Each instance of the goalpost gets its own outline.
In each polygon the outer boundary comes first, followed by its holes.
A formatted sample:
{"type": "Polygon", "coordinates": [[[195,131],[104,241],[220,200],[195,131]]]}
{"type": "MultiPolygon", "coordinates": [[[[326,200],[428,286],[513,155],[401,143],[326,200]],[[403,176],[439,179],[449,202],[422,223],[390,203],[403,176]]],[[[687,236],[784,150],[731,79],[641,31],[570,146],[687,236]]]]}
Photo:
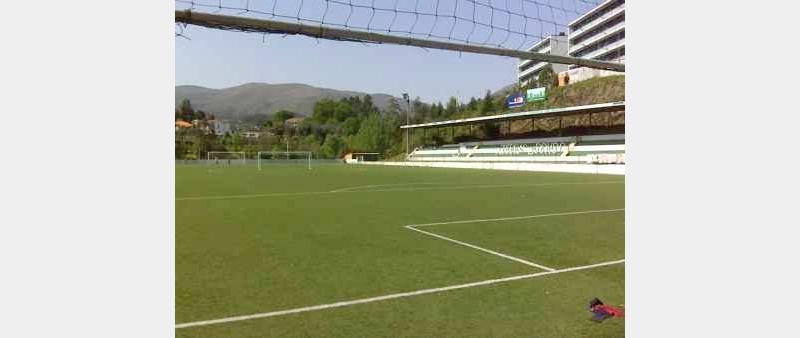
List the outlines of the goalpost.
{"type": "Polygon", "coordinates": [[[242,164],[242,165],[246,164],[246,157],[245,152],[238,152],[216,151],[212,151],[207,153],[207,164],[242,164]],[[235,160],[237,162],[231,162],[235,160]]]}
{"type": "Polygon", "coordinates": [[[299,163],[305,162],[307,165],[307,169],[311,169],[312,152],[306,151],[259,151],[257,154],[257,162],[258,170],[262,170],[262,161],[264,165],[271,162],[283,161],[299,163]]]}

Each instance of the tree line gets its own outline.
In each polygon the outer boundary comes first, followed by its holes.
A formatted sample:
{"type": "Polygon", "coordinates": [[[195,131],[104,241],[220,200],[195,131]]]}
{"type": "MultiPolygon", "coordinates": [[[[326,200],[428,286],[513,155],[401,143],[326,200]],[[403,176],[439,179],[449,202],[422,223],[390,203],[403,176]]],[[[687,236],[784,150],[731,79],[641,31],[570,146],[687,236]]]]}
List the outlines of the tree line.
{"type": "MultiPolygon", "coordinates": [[[[399,127],[405,123],[407,110],[411,111],[409,118],[411,123],[423,123],[445,120],[498,114],[506,109],[505,95],[495,96],[488,89],[482,98],[471,97],[465,104],[452,96],[446,103],[438,102],[430,104],[423,103],[418,96],[409,102],[402,102],[395,98],[391,98],[386,108],[380,109],[375,105],[370,95],[349,97],[338,99],[321,99],[314,104],[311,115],[296,126],[290,126],[285,123],[288,119],[300,116],[295,112],[280,110],[269,115],[253,115],[241,119],[237,132],[218,136],[198,128],[180,129],[176,131],[176,158],[193,158],[211,151],[244,151],[250,156],[255,156],[255,152],[267,150],[275,151],[294,150],[312,151],[316,158],[340,158],[347,152],[377,152],[388,158],[401,157],[405,152],[405,134],[399,127]],[[248,130],[261,132],[258,139],[246,139],[241,132],[248,130]]],[[[412,139],[414,145],[432,145],[499,136],[499,127],[493,123],[478,127],[456,127],[448,132],[434,131],[424,133],[415,132],[412,139]]],[[[214,115],[193,109],[189,100],[183,100],[176,108],[175,117],[186,121],[199,120],[205,123],[214,119],[214,115]]],[[[554,76],[546,74],[539,80],[549,87],[554,84],[554,76]]],[[[539,84],[533,82],[528,88],[539,84]]],[[[516,86],[516,90],[525,90],[516,86]]]]}

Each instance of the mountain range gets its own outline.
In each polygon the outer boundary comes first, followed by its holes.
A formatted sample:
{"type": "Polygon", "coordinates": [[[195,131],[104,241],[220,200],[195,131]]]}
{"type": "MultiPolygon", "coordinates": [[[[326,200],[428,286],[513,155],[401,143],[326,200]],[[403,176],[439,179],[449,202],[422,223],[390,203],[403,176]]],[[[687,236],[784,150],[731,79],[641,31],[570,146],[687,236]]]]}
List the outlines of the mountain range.
{"type": "MultiPolygon", "coordinates": [[[[315,87],[310,85],[293,83],[285,84],[249,83],[220,90],[190,85],[175,86],[175,100],[176,106],[184,99],[189,99],[194,108],[228,119],[239,119],[247,116],[259,114],[271,114],[280,110],[287,110],[307,116],[312,115],[314,103],[322,98],[337,99],[353,96],[363,97],[366,93],[315,87]]],[[[374,105],[381,109],[387,108],[392,95],[376,93],[370,94],[374,105]]],[[[404,101],[400,98],[396,98],[400,104],[404,101]]]]}

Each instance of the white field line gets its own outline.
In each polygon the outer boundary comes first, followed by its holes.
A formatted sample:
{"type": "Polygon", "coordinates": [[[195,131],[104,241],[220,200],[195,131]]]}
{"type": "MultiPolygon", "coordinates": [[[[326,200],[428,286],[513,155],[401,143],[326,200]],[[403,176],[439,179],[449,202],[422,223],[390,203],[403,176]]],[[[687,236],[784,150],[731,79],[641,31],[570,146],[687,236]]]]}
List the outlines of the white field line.
{"type": "Polygon", "coordinates": [[[439,184],[443,184],[441,183],[436,183],[430,182],[432,183],[411,183],[389,184],[368,185],[348,187],[339,189],[332,190],[329,192],[344,192],[356,190],[365,188],[382,187],[394,186],[415,185],[424,185],[439,184]]]}
{"type": "Polygon", "coordinates": [[[226,323],[278,316],[334,308],[342,307],[387,300],[434,293],[494,284],[538,277],[574,271],[591,269],[599,267],[623,263],[625,259],[604,262],[595,264],[562,269],[515,276],[497,279],[493,279],[463,284],[392,294],[382,296],[318,305],[278,311],[239,316],[229,317],[217,319],[176,324],[175,328],[177,329],[226,323]]]}
{"type": "Polygon", "coordinates": [[[413,191],[451,190],[464,189],[479,189],[492,188],[515,187],[555,186],[570,185],[587,185],[610,184],[621,184],[625,181],[601,181],[597,182],[568,182],[560,183],[556,182],[552,183],[522,184],[483,185],[446,186],[442,187],[416,188],[405,188],[383,189],[345,191],[328,191],[306,192],[292,192],[276,193],[254,194],[231,195],[211,196],[179,197],[175,199],[176,201],[199,200],[236,199],[259,198],[267,197],[286,196],[318,195],[323,194],[348,193],[394,192],[413,191]]]}
{"type": "Polygon", "coordinates": [[[197,200],[206,200],[229,199],[236,199],[259,198],[264,197],[287,196],[317,195],[320,194],[329,194],[332,192],[285,192],[283,193],[277,193],[255,194],[234,195],[214,196],[206,196],[184,197],[180,197],[175,199],[176,201],[197,200]]]}
{"type": "Polygon", "coordinates": [[[464,242],[460,241],[444,236],[429,232],[414,228],[411,224],[410,226],[405,226],[405,228],[412,230],[431,236],[448,241],[454,243],[465,246],[488,253],[494,255],[507,259],[515,261],[523,264],[535,267],[548,271],[555,271],[557,270],[543,265],[538,264],[512,256],[508,255],[488,249],[464,242]]]}
{"type": "Polygon", "coordinates": [[[581,211],[557,213],[533,215],[527,216],[510,217],[504,218],[482,219],[464,220],[456,221],[440,222],[409,225],[405,227],[416,227],[438,225],[452,224],[473,223],[483,222],[502,221],[548,217],[583,214],[602,213],[616,212],[625,210],[623,207],[618,209],[611,209],[595,210],[581,211]]]}
{"type": "Polygon", "coordinates": [[[516,187],[525,187],[548,186],[577,185],[587,185],[610,184],[617,184],[624,183],[624,181],[599,181],[597,182],[564,182],[560,183],[556,182],[546,183],[520,184],[483,185],[445,186],[441,187],[419,188],[402,188],[353,191],[354,192],[381,192],[404,191],[414,191],[437,190],[448,190],[471,189],[493,188],[516,187]]]}

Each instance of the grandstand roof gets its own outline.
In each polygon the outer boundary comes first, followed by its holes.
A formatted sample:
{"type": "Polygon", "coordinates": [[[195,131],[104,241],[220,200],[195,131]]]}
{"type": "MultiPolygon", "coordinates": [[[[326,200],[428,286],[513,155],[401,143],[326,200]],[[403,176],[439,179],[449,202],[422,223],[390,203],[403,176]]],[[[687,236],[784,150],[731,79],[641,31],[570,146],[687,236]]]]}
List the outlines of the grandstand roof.
{"type": "Polygon", "coordinates": [[[611,111],[620,111],[625,109],[625,101],[587,105],[531,111],[502,114],[461,119],[400,126],[401,129],[428,128],[444,127],[453,126],[507,121],[537,117],[548,117],[611,111]]]}

